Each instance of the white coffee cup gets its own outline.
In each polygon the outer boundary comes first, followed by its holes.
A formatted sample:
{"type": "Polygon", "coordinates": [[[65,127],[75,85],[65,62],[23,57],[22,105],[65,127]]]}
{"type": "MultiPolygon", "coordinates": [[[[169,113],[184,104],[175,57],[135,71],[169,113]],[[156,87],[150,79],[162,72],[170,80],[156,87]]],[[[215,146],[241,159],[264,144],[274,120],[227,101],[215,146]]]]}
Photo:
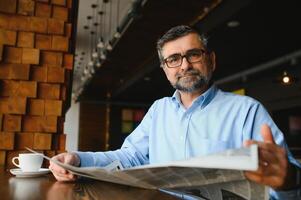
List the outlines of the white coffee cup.
{"type": "Polygon", "coordinates": [[[12,163],[16,166],[20,168],[24,172],[34,172],[39,171],[40,167],[41,168],[43,161],[43,157],[40,155],[42,154],[28,153],[24,153],[20,154],[18,155],[20,156],[12,158],[12,163]],[[19,164],[16,163],[16,161],[17,159],[19,164]]]}

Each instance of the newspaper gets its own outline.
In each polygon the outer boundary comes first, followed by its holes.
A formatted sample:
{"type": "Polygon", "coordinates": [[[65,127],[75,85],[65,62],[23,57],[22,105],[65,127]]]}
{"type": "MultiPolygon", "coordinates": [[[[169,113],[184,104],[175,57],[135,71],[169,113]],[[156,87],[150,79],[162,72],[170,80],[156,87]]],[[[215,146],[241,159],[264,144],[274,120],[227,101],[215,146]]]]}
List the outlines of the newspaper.
{"type": "MultiPolygon", "coordinates": [[[[249,200],[253,200],[268,199],[268,193],[267,188],[249,181],[244,177],[243,170],[256,170],[258,167],[258,148],[256,144],[251,146],[227,150],[223,152],[215,154],[159,164],[144,165],[127,169],[123,169],[121,163],[117,160],[105,167],[77,167],[62,163],[56,160],[43,155],[44,158],[50,160],[60,166],[74,174],[84,177],[120,184],[149,189],[158,189],[169,194],[178,195],[182,198],[187,199],[191,198],[196,199],[207,199],[222,200],[226,199],[249,200]]],[[[28,148],[27,148],[30,152],[36,152],[28,148]]]]}

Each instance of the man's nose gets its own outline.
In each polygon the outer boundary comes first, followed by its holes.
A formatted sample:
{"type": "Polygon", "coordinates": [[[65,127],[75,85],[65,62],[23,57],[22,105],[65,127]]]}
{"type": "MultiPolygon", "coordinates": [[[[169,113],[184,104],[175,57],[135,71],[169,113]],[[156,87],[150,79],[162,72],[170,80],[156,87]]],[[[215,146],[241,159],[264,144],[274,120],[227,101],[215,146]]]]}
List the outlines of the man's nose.
{"type": "Polygon", "coordinates": [[[186,57],[183,57],[181,68],[182,71],[186,71],[192,67],[191,63],[189,63],[186,57]]]}

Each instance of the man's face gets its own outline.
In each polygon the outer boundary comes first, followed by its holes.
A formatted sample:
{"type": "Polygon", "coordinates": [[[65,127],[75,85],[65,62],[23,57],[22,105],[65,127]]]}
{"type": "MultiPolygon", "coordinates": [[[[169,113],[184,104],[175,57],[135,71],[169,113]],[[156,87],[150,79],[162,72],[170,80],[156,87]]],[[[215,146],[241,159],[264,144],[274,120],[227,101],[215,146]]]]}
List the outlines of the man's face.
{"type": "MultiPolygon", "coordinates": [[[[204,53],[201,60],[198,62],[193,63],[189,63],[186,58],[183,58],[181,66],[174,68],[168,68],[166,64],[164,63],[163,69],[167,77],[171,84],[174,88],[184,92],[193,92],[201,90],[208,86],[212,73],[215,69],[215,55],[212,51],[212,53],[204,53]]],[[[186,53],[194,49],[199,49],[206,50],[199,38],[197,34],[192,33],[187,35],[166,43],[163,47],[161,52],[164,59],[176,54],[186,55],[186,53]]]]}

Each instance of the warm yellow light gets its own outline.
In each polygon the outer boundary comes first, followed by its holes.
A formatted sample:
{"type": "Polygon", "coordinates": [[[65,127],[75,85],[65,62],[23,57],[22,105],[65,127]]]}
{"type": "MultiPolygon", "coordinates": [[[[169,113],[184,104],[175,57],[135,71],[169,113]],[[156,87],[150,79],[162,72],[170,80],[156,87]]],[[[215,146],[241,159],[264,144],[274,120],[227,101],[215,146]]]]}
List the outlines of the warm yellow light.
{"type": "Polygon", "coordinates": [[[282,79],[283,83],[287,84],[290,83],[290,77],[288,76],[284,76],[282,79]]]}
{"type": "Polygon", "coordinates": [[[246,95],[245,89],[241,88],[243,89],[237,89],[239,90],[232,91],[232,93],[242,95],[246,95]]]}

